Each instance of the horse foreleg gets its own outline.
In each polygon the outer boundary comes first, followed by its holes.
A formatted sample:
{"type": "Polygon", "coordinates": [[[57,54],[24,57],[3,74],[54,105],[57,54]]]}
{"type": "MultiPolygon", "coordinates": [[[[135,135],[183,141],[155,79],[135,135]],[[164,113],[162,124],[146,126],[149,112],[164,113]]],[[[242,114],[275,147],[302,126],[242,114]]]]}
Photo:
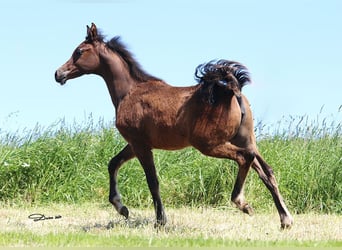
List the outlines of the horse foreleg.
{"type": "Polygon", "coordinates": [[[293,218],[287,208],[279,191],[275,176],[274,175],[272,168],[267,164],[259,154],[256,154],[256,157],[253,162],[253,168],[255,169],[259,176],[271,193],[277,209],[279,214],[281,223],[281,227],[282,229],[291,227],[293,223],[293,218]]]}
{"type": "Polygon", "coordinates": [[[137,149],[133,148],[144,170],[149,189],[151,193],[155,210],[156,216],[156,222],[155,226],[161,225],[165,225],[167,221],[160,195],[158,178],[157,177],[156,169],[154,164],[152,151],[149,149],[137,149]]]}
{"type": "Polygon", "coordinates": [[[129,212],[126,206],[124,206],[121,202],[121,197],[117,187],[117,177],[118,171],[122,164],[130,159],[132,159],[135,155],[130,145],[126,145],[124,149],[118,153],[115,157],[113,157],[109,163],[108,168],[110,184],[109,198],[109,202],[113,204],[118,213],[128,218],[129,212]]]}

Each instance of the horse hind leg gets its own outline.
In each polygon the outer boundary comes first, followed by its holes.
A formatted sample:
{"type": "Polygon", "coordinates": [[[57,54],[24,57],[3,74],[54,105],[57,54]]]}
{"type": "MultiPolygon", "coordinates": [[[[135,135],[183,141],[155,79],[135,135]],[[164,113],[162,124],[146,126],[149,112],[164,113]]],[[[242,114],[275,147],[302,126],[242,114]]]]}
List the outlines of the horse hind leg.
{"type": "Polygon", "coordinates": [[[289,228],[291,227],[294,221],[292,216],[288,210],[282,197],[279,191],[275,176],[274,175],[272,168],[268,165],[260,155],[261,154],[257,153],[252,165],[253,169],[255,169],[259,176],[271,193],[272,196],[279,214],[281,223],[281,227],[282,229],[289,228]]]}
{"type": "Polygon", "coordinates": [[[216,147],[209,154],[207,151],[207,155],[223,158],[228,158],[234,160],[238,163],[239,167],[239,171],[234,186],[232,194],[231,199],[237,206],[241,210],[249,215],[253,214],[253,209],[245,200],[243,189],[244,189],[244,183],[249,170],[251,166],[255,169],[259,176],[271,193],[280,217],[281,225],[281,229],[290,228],[293,223],[293,218],[287,208],[279,191],[275,176],[274,176],[272,168],[264,161],[257,150],[250,150],[238,147],[231,144],[226,144],[216,147]]]}
{"type": "Polygon", "coordinates": [[[255,141],[254,136],[250,137],[246,137],[246,131],[253,131],[251,126],[248,130],[248,126],[243,126],[240,128],[240,132],[232,141],[233,144],[249,150],[253,156],[253,158],[248,158],[244,165],[239,162],[239,170],[235,185],[232,194],[232,200],[242,211],[246,213],[251,214],[253,210],[244,199],[243,190],[243,184],[249,169],[252,167],[258,174],[260,178],[269,190],[272,196],[279,214],[281,222],[281,228],[289,228],[293,223],[293,219],[291,215],[287,209],[282,197],[281,197],[276,180],[272,169],[263,159],[258,151],[255,141]]]}
{"type": "Polygon", "coordinates": [[[231,197],[231,201],[242,211],[247,214],[252,215],[253,211],[252,207],[246,202],[244,195],[244,185],[247,175],[255,156],[253,151],[243,148],[241,148],[228,142],[223,144],[212,147],[207,146],[203,147],[195,147],[199,150],[204,154],[210,156],[220,158],[225,158],[230,159],[235,161],[239,166],[238,174],[235,182],[231,197]]]}
{"type": "Polygon", "coordinates": [[[121,197],[117,187],[117,176],[119,168],[121,167],[123,163],[133,158],[135,155],[130,146],[131,145],[126,145],[124,149],[119,152],[116,156],[112,158],[108,165],[109,178],[110,182],[109,201],[114,207],[117,211],[118,213],[122,215],[127,219],[129,215],[129,212],[126,206],[124,206],[121,202],[121,197]]]}
{"type": "Polygon", "coordinates": [[[244,194],[244,184],[252,162],[250,159],[244,164],[239,166],[238,175],[237,175],[233,190],[231,196],[231,201],[243,212],[250,215],[253,215],[254,211],[252,207],[246,202],[244,194]]]}

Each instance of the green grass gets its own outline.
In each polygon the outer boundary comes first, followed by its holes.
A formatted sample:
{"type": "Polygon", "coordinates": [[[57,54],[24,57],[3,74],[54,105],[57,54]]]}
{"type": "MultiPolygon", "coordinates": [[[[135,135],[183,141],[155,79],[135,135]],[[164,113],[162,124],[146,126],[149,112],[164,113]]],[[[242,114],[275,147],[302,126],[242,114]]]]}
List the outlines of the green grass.
{"type": "Polygon", "coordinates": [[[109,160],[124,147],[125,143],[111,123],[95,122],[91,119],[82,124],[66,124],[63,120],[46,128],[38,126],[32,130],[11,134],[0,132],[0,246],[61,247],[104,246],[153,247],[233,247],[237,246],[250,247],[342,247],[342,236],[340,230],[342,223],[342,124],[321,119],[310,121],[305,117],[291,117],[272,127],[268,127],[259,122],[256,127],[259,148],[264,157],[273,168],[281,191],[296,221],[292,230],[279,231],[279,219],[270,194],[254,171],[249,172],[246,185],[246,197],[257,213],[251,217],[240,212],[230,204],[230,195],[237,172],[237,166],[233,161],[205,157],[192,148],[171,152],[155,150],[154,155],[160,181],[162,197],[169,223],[162,229],[154,230],[154,215],[151,198],[142,169],[137,160],[128,161],[119,171],[119,186],[124,202],[130,210],[130,219],[126,221],[116,213],[108,202],[108,180],[107,165],[109,160]],[[63,219],[35,222],[26,217],[32,213],[43,213],[49,215],[61,214],[63,219]]]}
{"type": "MultiPolygon", "coordinates": [[[[0,200],[2,204],[21,204],[78,203],[89,202],[106,203],[108,195],[108,180],[107,165],[109,160],[122,149],[125,143],[112,124],[107,124],[102,121],[96,122],[90,119],[87,123],[69,125],[62,121],[47,128],[37,127],[33,130],[17,134],[0,134],[0,200]]],[[[289,121],[281,122],[272,131],[258,122],[256,132],[260,150],[265,159],[273,168],[283,195],[291,211],[298,213],[316,212],[342,214],[342,124],[334,122],[328,124],[326,119],[311,121],[304,117],[290,117],[289,121]]],[[[233,161],[205,157],[191,147],[183,150],[171,152],[155,150],[155,159],[160,181],[162,199],[167,207],[196,206],[230,206],[230,195],[237,172],[237,166],[233,161]]],[[[142,169],[137,160],[131,160],[123,166],[119,173],[119,188],[123,197],[123,202],[130,207],[147,207],[151,205],[151,198],[142,169]]],[[[252,170],[247,178],[246,189],[246,198],[257,211],[272,211],[274,207],[270,193],[252,170]]]]}
{"type": "Polygon", "coordinates": [[[157,237],[153,238],[149,238],[138,236],[109,235],[93,235],[85,233],[74,233],[70,234],[66,233],[61,233],[57,235],[53,233],[49,233],[45,235],[39,235],[28,232],[25,233],[12,233],[0,234],[1,240],[0,244],[5,242],[4,246],[27,246],[50,247],[60,246],[61,247],[96,247],[100,246],[115,247],[313,247],[341,247],[342,243],[338,241],[324,241],[320,242],[314,241],[303,242],[297,241],[267,241],[267,242],[259,240],[255,241],[249,241],[217,239],[206,239],[202,237],[194,238],[183,238],[175,237],[161,238],[157,237]]]}

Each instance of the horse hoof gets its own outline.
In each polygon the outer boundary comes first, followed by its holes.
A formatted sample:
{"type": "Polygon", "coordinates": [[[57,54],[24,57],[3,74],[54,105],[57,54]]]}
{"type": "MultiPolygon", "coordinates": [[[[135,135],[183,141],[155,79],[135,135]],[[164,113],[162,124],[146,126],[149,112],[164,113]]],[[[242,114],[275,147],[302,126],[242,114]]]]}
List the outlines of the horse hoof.
{"type": "Polygon", "coordinates": [[[253,208],[249,205],[247,205],[249,204],[245,205],[242,209],[243,212],[251,216],[252,214],[253,216],[254,212],[253,208]]]}
{"type": "Polygon", "coordinates": [[[156,223],[154,224],[154,228],[159,228],[165,226],[166,222],[167,224],[167,219],[165,215],[165,213],[161,219],[157,219],[156,223]]]}
{"type": "Polygon", "coordinates": [[[289,218],[284,219],[281,223],[281,229],[283,230],[290,229],[292,226],[294,222],[293,218],[291,217],[289,218]]]}
{"type": "Polygon", "coordinates": [[[166,221],[164,222],[158,221],[154,224],[154,228],[156,229],[160,229],[164,227],[166,223],[166,221]]]}
{"type": "Polygon", "coordinates": [[[120,213],[122,215],[127,219],[128,219],[129,213],[129,211],[126,206],[123,206],[120,210],[119,214],[120,213]]]}
{"type": "Polygon", "coordinates": [[[291,228],[293,224],[291,223],[292,224],[287,224],[281,223],[281,230],[286,230],[291,228]]]}

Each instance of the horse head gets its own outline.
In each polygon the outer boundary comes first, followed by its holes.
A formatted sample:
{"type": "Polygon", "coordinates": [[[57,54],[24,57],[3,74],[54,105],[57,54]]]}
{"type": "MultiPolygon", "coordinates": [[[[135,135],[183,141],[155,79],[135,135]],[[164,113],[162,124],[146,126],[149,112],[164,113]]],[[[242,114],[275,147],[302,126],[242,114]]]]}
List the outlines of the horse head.
{"type": "Polygon", "coordinates": [[[61,84],[61,85],[65,84],[67,80],[79,77],[85,74],[89,74],[93,73],[98,74],[100,63],[100,57],[98,52],[99,46],[103,41],[103,37],[97,30],[96,26],[93,22],[90,28],[87,24],[87,35],[84,41],[76,47],[71,56],[69,60],[59,68],[55,71],[55,80],[61,84]]]}

